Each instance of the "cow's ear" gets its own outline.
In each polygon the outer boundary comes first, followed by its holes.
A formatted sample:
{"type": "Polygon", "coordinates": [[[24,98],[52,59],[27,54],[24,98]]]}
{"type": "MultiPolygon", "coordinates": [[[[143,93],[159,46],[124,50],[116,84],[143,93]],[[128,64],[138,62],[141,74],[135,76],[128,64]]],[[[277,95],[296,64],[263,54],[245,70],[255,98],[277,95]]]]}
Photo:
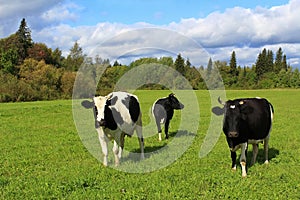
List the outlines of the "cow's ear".
{"type": "Polygon", "coordinates": [[[217,107],[213,107],[212,110],[213,113],[218,116],[221,115],[225,114],[224,113],[224,106],[223,108],[216,106],[217,107]]]}
{"type": "Polygon", "coordinates": [[[87,109],[92,108],[95,106],[94,103],[95,102],[91,102],[87,100],[85,100],[81,102],[81,105],[85,108],[87,109]]]}

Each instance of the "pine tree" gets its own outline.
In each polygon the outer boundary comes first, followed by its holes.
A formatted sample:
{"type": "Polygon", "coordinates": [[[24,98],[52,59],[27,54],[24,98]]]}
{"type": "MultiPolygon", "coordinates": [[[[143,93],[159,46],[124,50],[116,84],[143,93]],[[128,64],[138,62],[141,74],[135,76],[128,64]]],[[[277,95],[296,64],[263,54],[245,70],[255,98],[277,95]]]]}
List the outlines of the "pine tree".
{"type": "Polygon", "coordinates": [[[189,68],[191,68],[191,64],[188,58],[186,62],[186,67],[189,68]]]}
{"type": "Polygon", "coordinates": [[[287,60],[285,59],[287,59],[285,53],[283,56],[282,67],[282,69],[286,71],[288,70],[287,60]]]}
{"type": "Polygon", "coordinates": [[[259,80],[263,73],[263,57],[262,53],[259,53],[258,57],[256,61],[255,73],[257,74],[257,79],[259,80]]]}
{"type": "Polygon", "coordinates": [[[271,71],[270,68],[269,64],[270,62],[268,60],[267,50],[264,48],[262,52],[259,54],[256,62],[256,66],[255,71],[257,75],[258,80],[260,80],[263,74],[264,74],[271,71]]]}
{"type": "Polygon", "coordinates": [[[175,64],[175,69],[184,76],[185,74],[185,66],[184,64],[185,62],[181,55],[182,54],[178,54],[178,55],[175,61],[174,66],[175,64]]]}
{"type": "Polygon", "coordinates": [[[273,70],[274,66],[273,61],[274,57],[273,59],[273,54],[272,50],[268,50],[267,53],[267,62],[266,60],[267,64],[267,70],[268,72],[272,72],[274,69],[273,70]]]}
{"type": "Polygon", "coordinates": [[[211,75],[213,67],[212,59],[210,57],[208,62],[207,69],[207,75],[206,73],[207,78],[211,75]]]}
{"type": "Polygon", "coordinates": [[[22,46],[22,49],[20,49],[21,59],[23,59],[24,60],[27,56],[28,55],[27,52],[28,48],[30,48],[33,44],[31,36],[31,31],[27,25],[25,18],[23,18],[19,27],[18,32],[17,30],[16,34],[22,46]]]}
{"type": "Polygon", "coordinates": [[[276,56],[274,66],[274,71],[275,73],[279,73],[282,68],[283,53],[281,47],[280,47],[276,53],[276,56]]]}
{"type": "Polygon", "coordinates": [[[237,68],[237,64],[235,51],[233,51],[231,57],[229,65],[229,85],[232,85],[237,83],[238,79],[239,72],[237,68]]]}
{"type": "Polygon", "coordinates": [[[77,41],[76,41],[73,46],[70,50],[70,54],[67,57],[66,61],[66,65],[65,67],[69,70],[73,71],[77,71],[83,62],[85,57],[85,56],[82,49],[79,45],[77,41]]]}
{"type": "Polygon", "coordinates": [[[235,51],[233,51],[231,56],[230,63],[230,70],[229,72],[232,77],[234,77],[238,76],[237,64],[235,51]]]}

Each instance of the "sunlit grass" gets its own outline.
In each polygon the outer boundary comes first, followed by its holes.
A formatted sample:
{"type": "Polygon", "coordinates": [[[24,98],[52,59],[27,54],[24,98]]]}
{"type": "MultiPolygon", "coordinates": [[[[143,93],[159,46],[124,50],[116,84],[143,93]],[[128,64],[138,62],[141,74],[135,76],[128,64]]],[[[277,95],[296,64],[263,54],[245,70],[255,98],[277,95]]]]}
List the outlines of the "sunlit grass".
{"type": "MultiPolygon", "coordinates": [[[[274,122],[270,140],[270,165],[264,165],[262,145],[260,149],[257,163],[248,169],[248,178],[241,178],[241,171],[239,167],[235,173],[230,170],[230,154],[223,133],[210,153],[204,158],[199,159],[199,151],[205,137],[210,120],[210,100],[208,91],[196,91],[200,112],[200,119],[197,131],[189,136],[188,134],[194,124],[184,124],[185,129],[181,136],[176,138],[176,134],[185,114],[180,111],[176,111],[170,127],[171,137],[168,141],[159,142],[155,127],[151,120],[149,110],[155,99],[169,95],[169,91],[136,91],[142,106],[143,116],[146,151],[150,152],[168,145],[177,140],[184,144],[184,139],[192,136],[192,143],[184,154],[167,166],[149,173],[126,173],[120,169],[137,165],[124,155],[123,162],[118,170],[103,166],[86,148],[81,141],[74,124],[71,101],[54,101],[19,103],[1,103],[0,108],[0,199],[48,199],[52,198],[67,199],[206,199],[222,199],[226,198],[239,199],[300,199],[300,125],[299,121],[300,115],[300,90],[263,90],[241,91],[227,91],[227,99],[258,96],[267,98],[273,105],[275,110],[274,122]]],[[[136,137],[126,138],[125,149],[129,152],[138,152],[138,143],[136,137]]],[[[155,154],[143,160],[142,164],[154,165],[150,162],[155,159],[155,154]]],[[[249,150],[249,156],[253,152],[250,145],[249,150]]],[[[175,152],[168,152],[171,157],[175,152]]],[[[192,123],[193,117],[191,113],[190,119],[192,123]]],[[[113,160],[109,163],[113,165],[113,160]]]]}

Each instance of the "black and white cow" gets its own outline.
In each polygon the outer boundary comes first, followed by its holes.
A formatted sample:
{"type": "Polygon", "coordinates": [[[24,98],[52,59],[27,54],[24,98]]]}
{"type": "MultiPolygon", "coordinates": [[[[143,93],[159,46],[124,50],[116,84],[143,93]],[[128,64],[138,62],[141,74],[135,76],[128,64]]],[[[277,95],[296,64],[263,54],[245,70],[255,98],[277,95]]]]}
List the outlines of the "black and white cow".
{"type": "Polygon", "coordinates": [[[246,156],[247,152],[248,144],[253,144],[253,154],[251,162],[251,166],[255,163],[258,151],[258,144],[264,142],[265,163],[268,164],[268,145],[272,123],[274,111],[272,104],[263,98],[244,98],[232,100],[229,100],[224,103],[218,98],[220,104],[224,105],[224,107],[216,107],[212,108],[212,112],[217,115],[224,115],[223,127],[223,131],[226,136],[227,142],[231,152],[232,165],[232,169],[236,171],[236,151],[241,147],[241,153],[240,162],[242,169],[242,176],[246,177],[247,174],[246,169],[246,156]]]}
{"type": "Polygon", "coordinates": [[[144,144],[142,132],[142,119],[140,107],[138,99],[136,96],[125,92],[113,92],[105,96],[100,96],[94,97],[92,102],[86,100],[81,103],[83,107],[88,108],[92,108],[94,112],[95,122],[95,127],[97,131],[102,150],[104,157],[103,162],[104,166],[107,166],[108,149],[107,147],[109,140],[114,140],[113,152],[115,157],[115,165],[119,165],[120,160],[124,146],[124,139],[125,135],[132,136],[135,129],[136,130],[138,138],[141,151],[141,159],[145,158],[144,157],[144,144]]]}
{"type": "Polygon", "coordinates": [[[172,92],[168,97],[162,98],[155,101],[152,107],[152,112],[153,116],[154,116],[158,131],[159,137],[159,141],[161,141],[162,140],[161,135],[162,130],[161,128],[161,124],[164,124],[165,130],[164,128],[166,140],[167,139],[169,138],[168,133],[169,125],[170,121],[172,118],[174,113],[174,109],[178,110],[184,108],[184,105],[178,101],[178,100],[172,92]]]}

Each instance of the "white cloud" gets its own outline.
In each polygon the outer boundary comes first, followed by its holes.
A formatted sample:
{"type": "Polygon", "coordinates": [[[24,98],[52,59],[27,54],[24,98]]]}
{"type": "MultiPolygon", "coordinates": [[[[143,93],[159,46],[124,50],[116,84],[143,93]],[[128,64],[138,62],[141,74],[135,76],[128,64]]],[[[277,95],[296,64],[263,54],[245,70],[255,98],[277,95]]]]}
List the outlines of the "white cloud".
{"type": "Polygon", "coordinates": [[[300,29],[300,23],[296,23],[300,16],[300,5],[299,1],[291,1],[290,4],[268,9],[258,7],[254,10],[237,7],[228,9],[223,13],[215,12],[203,19],[184,19],[179,23],[172,23],[169,27],[196,39],[201,42],[205,46],[210,47],[217,46],[215,47],[224,46],[242,46],[246,45],[255,46],[260,46],[263,44],[270,43],[274,44],[279,43],[300,42],[300,37],[294,33],[299,33],[300,29]]]}
{"type": "Polygon", "coordinates": [[[10,1],[4,0],[0,0],[0,20],[5,19],[13,18],[22,16],[26,16],[35,15],[38,13],[44,12],[54,5],[61,1],[59,0],[53,0],[49,1],[43,0],[32,0],[28,1],[20,0],[8,0],[10,1]]]}
{"type": "MultiPolygon", "coordinates": [[[[79,26],[73,27],[64,23],[77,19],[82,8],[76,5],[57,0],[53,1],[35,0],[26,2],[19,0],[6,1],[0,0],[0,36],[7,34],[7,30],[17,31],[9,19],[17,19],[18,24],[23,15],[31,16],[28,21],[32,29],[32,34],[34,41],[43,42],[52,48],[60,48],[66,56],[74,43],[77,40],[86,54],[92,56],[108,51],[115,56],[120,56],[125,52],[132,52],[132,54],[138,54],[145,55],[145,51],[131,49],[135,47],[164,47],[165,49],[184,54],[192,61],[195,60],[200,61],[196,57],[198,53],[193,53],[194,48],[190,47],[191,44],[181,39],[177,39],[165,33],[177,33],[172,35],[182,35],[193,40],[204,48],[214,60],[228,61],[233,50],[236,52],[238,64],[242,66],[254,64],[258,54],[263,48],[269,48],[276,52],[279,47],[282,47],[287,56],[290,64],[300,65],[300,25],[299,21],[300,13],[300,1],[296,0],[291,0],[288,4],[280,6],[273,7],[269,9],[260,7],[253,9],[247,9],[239,7],[230,8],[222,12],[214,12],[204,18],[190,18],[160,26],[155,26],[142,22],[133,24],[109,23],[102,23],[92,26],[79,26]],[[147,32],[132,30],[139,30],[150,27],[154,27],[160,29],[170,30],[168,31],[160,31],[150,34],[147,32]],[[106,46],[103,52],[95,51],[103,44],[112,46],[106,46]],[[30,15],[35,12],[34,16],[30,15]]],[[[155,55],[161,55],[164,51],[157,51],[155,55]]]]}
{"type": "Polygon", "coordinates": [[[77,14],[75,14],[74,10],[80,10],[81,8],[75,4],[71,3],[67,4],[59,4],[54,7],[51,9],[43,13],[41,16],[42,19],[49,22],[61,22],[65,20],[75,20],[78,18],[77,14]]]}
{"type": "Polygon", "coordinates": [[[8,1],[4,0],[0,0],[0,22],[1,26],[0,31],[0,37],[4,37],[16,31],[19,25],[22,18],[25,18],[28,26],[30,27],[32,31],[39,31],[44,28],[51,28],[56,25],[59,25],[64,22],[71,21],[75,21],[78,17],[77,12],[84,9],[73,3],[64,3],[64,0],[33,0],[29,1],[17,0],[12,0],[8,1]]]}

